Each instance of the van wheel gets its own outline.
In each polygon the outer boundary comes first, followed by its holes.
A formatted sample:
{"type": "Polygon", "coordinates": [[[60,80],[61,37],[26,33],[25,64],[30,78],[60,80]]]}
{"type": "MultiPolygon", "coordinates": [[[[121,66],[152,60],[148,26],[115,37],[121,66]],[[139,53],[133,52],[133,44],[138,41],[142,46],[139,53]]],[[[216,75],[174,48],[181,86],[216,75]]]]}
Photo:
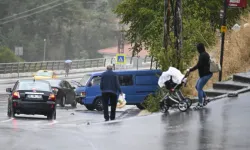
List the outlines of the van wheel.
{"type": "Polygon", "coordinates": [[[95,109],[94,105],[85,105],[85,106],[88,110],[93,111],[95,109]]]}
{"type": "Polygon", "coordinates": [[[103,98],[99,97],[95,100],[94,105],[95,109],[98,111],[102,111],[103,110],[102,99],[103,98]]]}
{"type": "Polygon", "coordinates": [[[146,108],[141,104],[136,104],[137,108],[141,110],[144,110],[146,108]]]}

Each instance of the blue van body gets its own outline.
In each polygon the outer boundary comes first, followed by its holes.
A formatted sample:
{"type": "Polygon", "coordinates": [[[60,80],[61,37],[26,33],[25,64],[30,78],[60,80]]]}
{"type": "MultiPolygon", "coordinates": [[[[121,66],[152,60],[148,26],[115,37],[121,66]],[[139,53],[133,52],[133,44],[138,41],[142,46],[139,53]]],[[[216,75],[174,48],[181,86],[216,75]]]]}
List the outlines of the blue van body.
{"type": "MultiPolygon", "coordinates": [[[[162,74],[161,70],[125,70],[119,71],[115,70],[114,72],[116,72],[119,78],[120,85],[122,91],[126,96],[127,105],[137,105],[142,103],[149,94],[154,93],[159,88],[158,83],[159,76],[162,74]]],[[[88,106],[87,108],[94,109],[95,107],[95,102],[96,100],[101,98],[100,82],[101,76],[103,72],[92,72],[94,73],[85,74],[83,78],[82,78],[80,82],[81,86],[76,87],[76,94],[78,98],[78,102],[83,105],[88,106]]]]}

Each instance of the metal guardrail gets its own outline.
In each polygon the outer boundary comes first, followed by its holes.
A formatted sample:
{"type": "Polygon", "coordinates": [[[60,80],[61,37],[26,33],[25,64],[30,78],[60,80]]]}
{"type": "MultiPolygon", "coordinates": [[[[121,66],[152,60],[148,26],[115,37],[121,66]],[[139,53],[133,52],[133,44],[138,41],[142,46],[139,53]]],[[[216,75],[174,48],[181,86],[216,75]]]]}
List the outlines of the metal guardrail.
{"type": "MultiPolygon", "coordinates": [[[[30,72],[34,72],[38,70],[64,70],[64,60],[60,61],[47,61],[33,62],[5,63],[0,63],[0,74],[11,73],[17,73],[30,72]]],[[[104,67],[108,64],[112,64],[115,63],[115,58],[100,58],[98,59],[94,59],[76,60],[72,60],[71,70],[72,69],[80,69],[98,67],[104,67]]],[[[151,61],[151,57],[147,56],[144,58],[140,58],[143,59],[144,59],[144,64],[145,62],[149,62],[151,61]]],[[[130,59],[129,63],[132,64],[132,62],[133,58],[137,58],[138,57],[127,57],[127,61],[128,60],[130,59]]]]}

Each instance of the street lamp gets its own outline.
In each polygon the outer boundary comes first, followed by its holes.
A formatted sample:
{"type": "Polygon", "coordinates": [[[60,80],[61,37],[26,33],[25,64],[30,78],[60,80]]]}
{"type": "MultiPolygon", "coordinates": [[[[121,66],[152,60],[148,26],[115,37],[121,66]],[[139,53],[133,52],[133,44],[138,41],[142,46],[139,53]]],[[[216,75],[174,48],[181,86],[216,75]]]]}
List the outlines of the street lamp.
{"type": "Polygon", "coordinates": [[[45,61],[46,49],[46,39],[44,39],[44,56],[43,61],[45,61]]]}

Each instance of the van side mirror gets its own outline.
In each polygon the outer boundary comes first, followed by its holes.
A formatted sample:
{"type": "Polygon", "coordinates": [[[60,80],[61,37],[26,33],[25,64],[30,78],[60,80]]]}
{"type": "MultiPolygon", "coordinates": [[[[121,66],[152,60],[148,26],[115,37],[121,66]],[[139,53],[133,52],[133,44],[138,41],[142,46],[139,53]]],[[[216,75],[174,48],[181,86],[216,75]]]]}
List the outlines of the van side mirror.
{"type": "Polygon", "coordinates": [[[12,88],[6,88],[6,92],[11,93],[12,92],[12,88]]]}

